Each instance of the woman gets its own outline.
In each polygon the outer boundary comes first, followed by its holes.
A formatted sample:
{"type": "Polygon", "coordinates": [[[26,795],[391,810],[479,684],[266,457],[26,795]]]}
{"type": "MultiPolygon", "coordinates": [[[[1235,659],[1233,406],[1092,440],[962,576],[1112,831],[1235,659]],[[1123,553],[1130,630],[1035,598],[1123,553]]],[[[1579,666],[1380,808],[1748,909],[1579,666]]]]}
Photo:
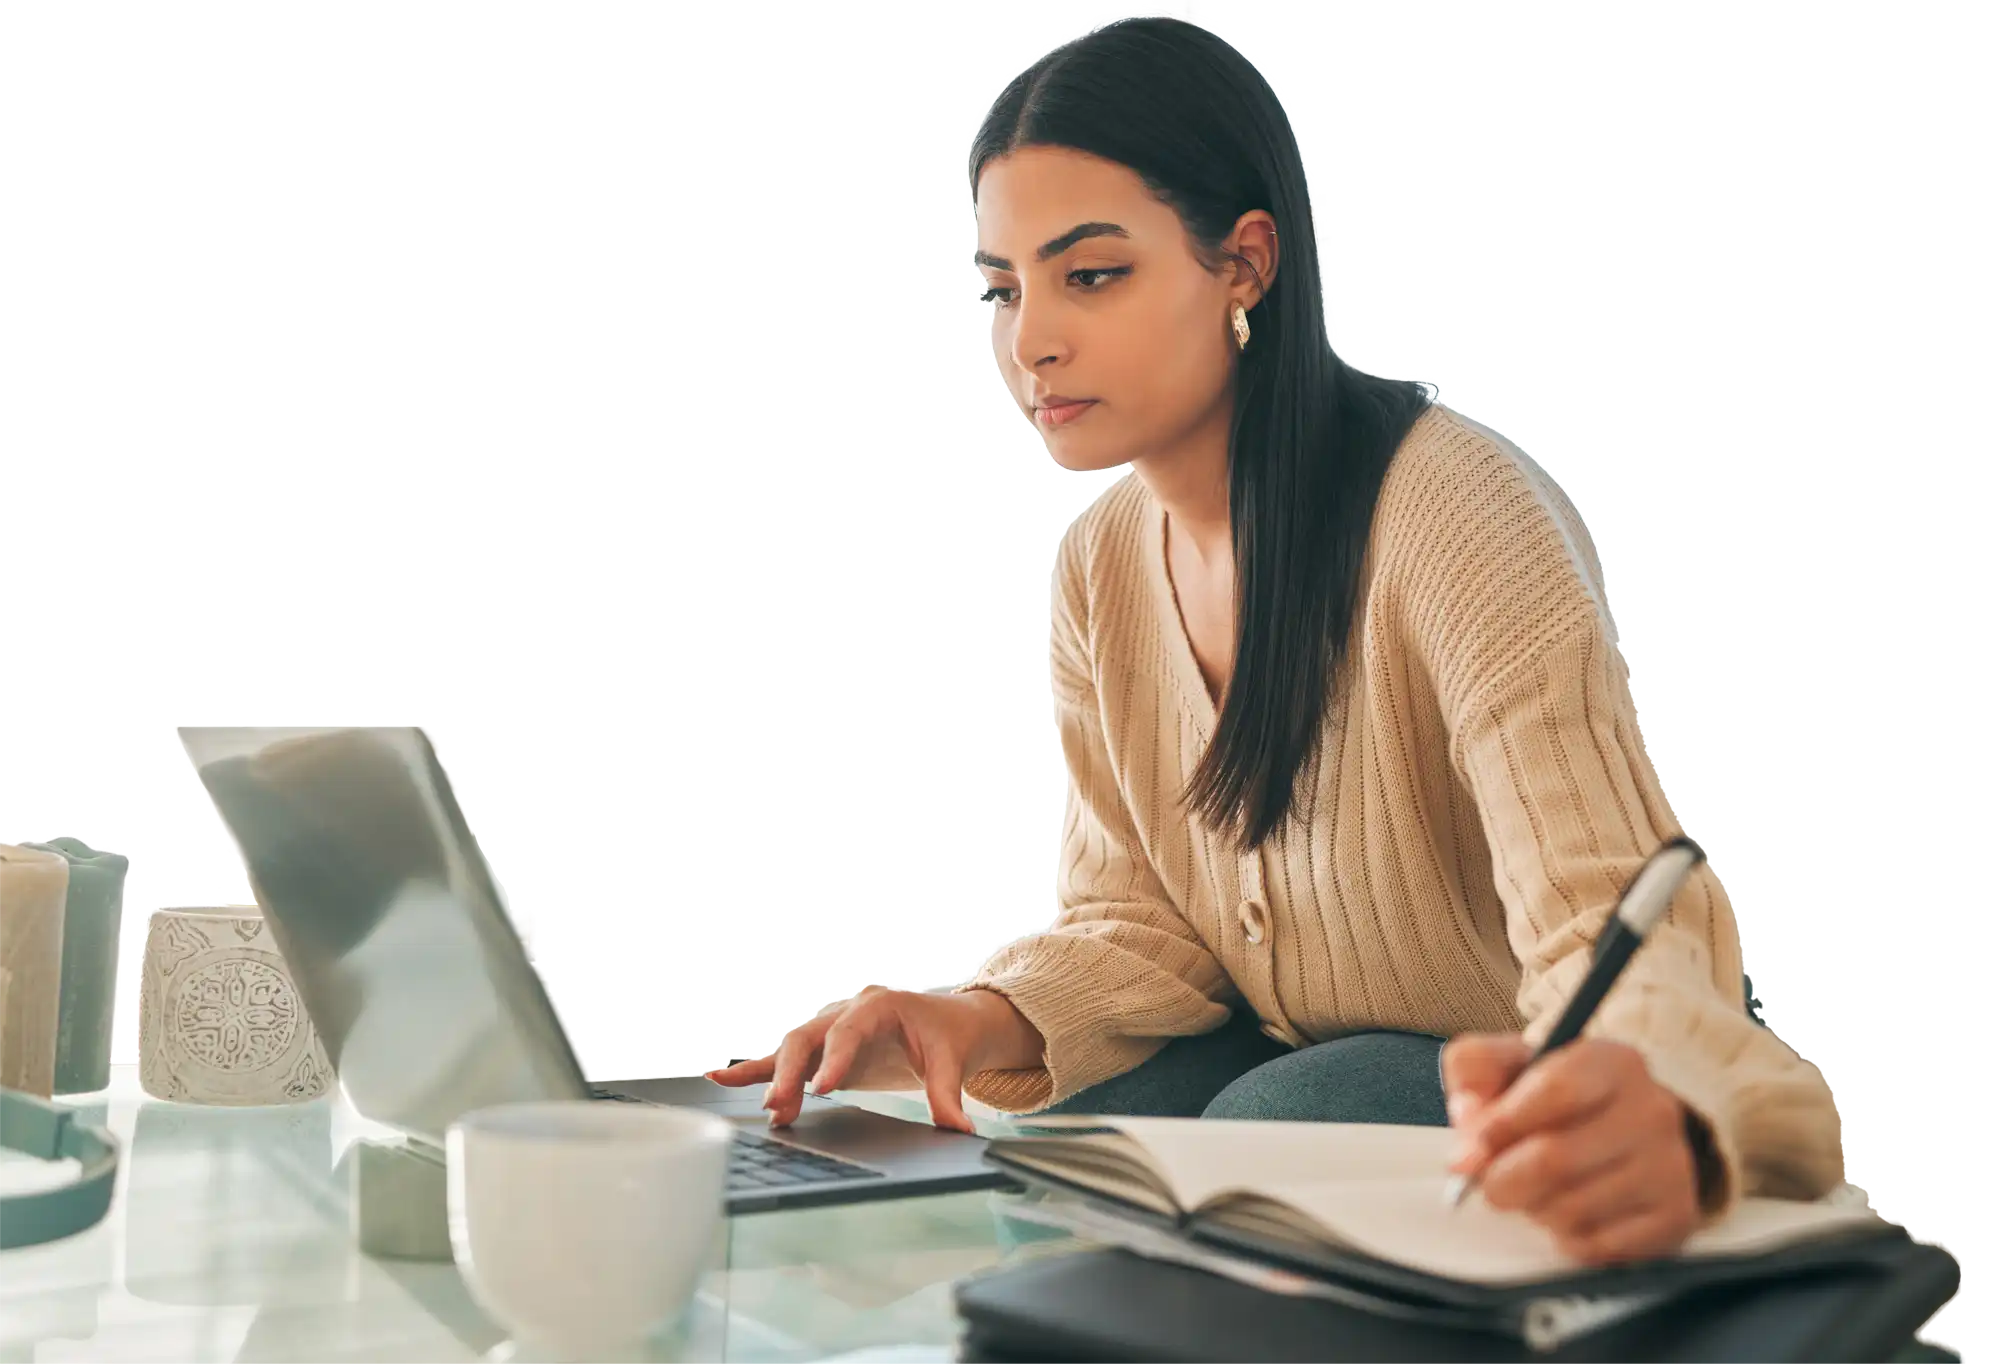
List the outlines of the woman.
{"type": "Polygon", "coordinates": [[[1733,911],[1713,871],[1700,868],[1581,1040],[1508,1085],[1579,979],[1619,889],[1677,826],[1642,745],[1591,539],[1562,492],[1506,438],[1429,399],[1418,385],[1356,372],[1330,350],[1302,161],[1277,98],[1245,58],[1210,33],[1172,19],[1115,23],[1051,53],[1008,85],[980,129],[969,164],[996,359],[1010,391],[1064,468],[1132,470],[1076,521],[1061,544],[1053,585],[1052,668],[1058,726],[1071,780],[1055,924],[1005,948],[952,994],[869,989],[792,1031],[773,1055],[711,1074],[731,1086],[765,1082],[774,1123],[795,1119],[804,1087],[922,1085],[936,1123],[969,1130],[960,1091],[1000,1108],[1453,1124],[1492,1204],[1528,1212],[1577,1257],[1598,1262],[1667,1252],[1742,1192],[1815,1197],[1842,1179],[1838,1117],[1821,1075],[1747,1014],[1733,911]]]}

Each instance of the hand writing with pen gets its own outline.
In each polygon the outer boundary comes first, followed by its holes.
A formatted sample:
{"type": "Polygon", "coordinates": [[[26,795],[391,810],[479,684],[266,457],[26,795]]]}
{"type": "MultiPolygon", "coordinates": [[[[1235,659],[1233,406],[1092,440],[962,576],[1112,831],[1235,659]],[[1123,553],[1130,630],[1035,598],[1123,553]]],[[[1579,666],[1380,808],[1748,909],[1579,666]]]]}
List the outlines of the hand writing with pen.
{"type": "Polygon", "coordinates": [[[1444,1052],[1444,1077],[1451,1124],[1462,1134],[1461,1153],[1451,1169],[1477,1181],[1486,1201],[1496,1209],[1522,1212],[1551,1232],[1565,1255],[1593,1264],[1673,1254],[1701,1222],[1701,1204],[1693,1122],[1683,1102],[1653,1079],[1639,1051],[1615,1041],[1584,1037],[1533,1061],[1530,1045],[1519,1036],[1478,1034],[1454,1038],[1444,1052]]]}

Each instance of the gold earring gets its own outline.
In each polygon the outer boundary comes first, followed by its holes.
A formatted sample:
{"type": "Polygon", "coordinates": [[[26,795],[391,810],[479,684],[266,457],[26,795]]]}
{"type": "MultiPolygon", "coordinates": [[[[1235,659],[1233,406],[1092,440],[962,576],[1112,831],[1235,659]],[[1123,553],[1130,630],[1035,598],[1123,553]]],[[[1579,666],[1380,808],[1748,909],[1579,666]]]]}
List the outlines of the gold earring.
{"type": "Polygon", "coordinates": [[[1240,301],[1233,305],[1232,317],[1233,329],[1239,351],[1246,349],[1250,336],[1250,331],[1246,311],[1240,301]]]}

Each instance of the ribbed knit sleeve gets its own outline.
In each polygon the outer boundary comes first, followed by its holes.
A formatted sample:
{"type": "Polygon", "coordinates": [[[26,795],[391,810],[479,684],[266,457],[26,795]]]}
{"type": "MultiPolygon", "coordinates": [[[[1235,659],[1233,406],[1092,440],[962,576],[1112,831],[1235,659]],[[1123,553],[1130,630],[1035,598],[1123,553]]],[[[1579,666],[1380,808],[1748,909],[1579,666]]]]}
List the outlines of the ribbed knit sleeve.
{"type": "MultiPolygon", "coordinates": [[[[1471,792],[1486,834],[1510,947],[1522,967],[1517,1003],[1531,1039],[1545,1034],[1589,967],[1592,945],[1639,866],[1667,838],[1681,832],[1644,747],[1593,550],[1575,511],[1547,477],[1525,460],[1499,458],[1474,466],[1485,476],[1428,490],[1429,506],[1411,537],[1402,596],[1413,648],[1435,680],[1455,767],[1471,792]]],[[[1838,1113],[1820,1072],[1747,1015],[1742,993],[1740,944],[1732,907],[1712,866],[1696,870],[1599,1010],[1589,1031],[1637,1048],[1655,1078],[1705,1123],[1710,1139],[1702,1201],[1713,1216],[1743,1194],[1815,1198],[1843,1178],[1838,1113]]]]}
{"type": "Polygon", "coordinates": [[[963,989],[986,988],[1006,995],[1045,1038],[1044,1065],[1033,1070],[987,1071],[970,1076],[964,1088],[975,1099],[1006,1111],[1025,1112],[1056,1102],[1148,1060],[1172,1037],[1207,1032],[1228,1019],[1229,977],[1183,918],[1142,848],[1105,741],[1088,648],[1086,607],[1080,572],[1081,536],[1074,532],[1066,538],[1052,581],[1051,659],[1056,721],[1069,778],[1057,882],[1058,916],[1050,928],[1003,947],[963,989]]]}

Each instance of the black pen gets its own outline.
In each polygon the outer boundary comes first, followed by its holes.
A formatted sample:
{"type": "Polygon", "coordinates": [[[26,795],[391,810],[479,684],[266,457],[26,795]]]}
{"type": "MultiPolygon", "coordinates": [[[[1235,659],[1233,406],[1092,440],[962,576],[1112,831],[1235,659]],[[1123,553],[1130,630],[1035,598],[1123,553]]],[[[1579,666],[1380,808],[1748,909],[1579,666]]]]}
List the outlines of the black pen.
{"type": "MultiPolygon", "coordinates": [[[[1542,1057],[1580,1036],[1604,997],[1652,928],[1663,918],[1686,877],[1705,860],[1704,852],[1692,839],[1678,835],[1668,840],[1642,865],[1622,895],[1615,912],[1596,940],[1591,967],[1549,1034],[1534,1051],[1520,1075],[1542,1057]]],[[[1461,1205],[1475,1184],[1474,1178],[1455,1174],[1447,1185],[1446,1200],[1454,1208],[1461,1205]]]]}

